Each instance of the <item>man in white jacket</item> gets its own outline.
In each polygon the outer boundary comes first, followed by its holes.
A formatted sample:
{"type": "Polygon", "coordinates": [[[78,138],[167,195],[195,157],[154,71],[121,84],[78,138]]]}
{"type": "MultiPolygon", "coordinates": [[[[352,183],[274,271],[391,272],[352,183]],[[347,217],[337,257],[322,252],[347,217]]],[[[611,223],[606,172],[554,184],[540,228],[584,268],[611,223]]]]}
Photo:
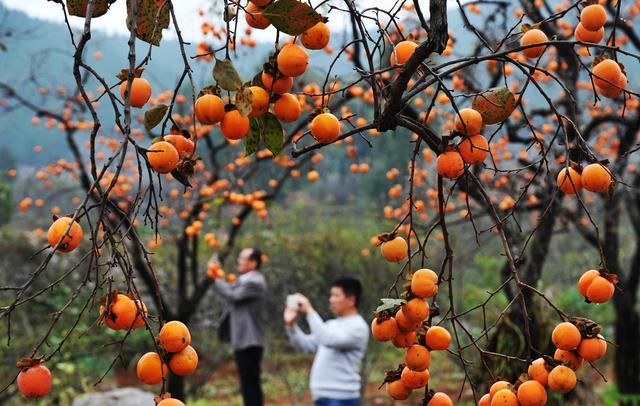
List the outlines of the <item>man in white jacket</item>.
{"type": "Polygon", "coordinates": [[[360,406],[360,396],[361,382],[360,369],[369,338],[369,325],[357,311],[362,289],[360,282],[356,278],[345,277],[336,280],[332,285],[329,300],[331,310],[336,317],[325,322],[313,308],[308,299],[300,293],[296,295],[298,309],[286,307],[284,315],[289,340],[299,351],[316,353],[310,375],[310,387],[315,406],[360,406]],[[310,334],[305,334],[295,322],[300,313],[305,315],[310,328],[310,334]]]}

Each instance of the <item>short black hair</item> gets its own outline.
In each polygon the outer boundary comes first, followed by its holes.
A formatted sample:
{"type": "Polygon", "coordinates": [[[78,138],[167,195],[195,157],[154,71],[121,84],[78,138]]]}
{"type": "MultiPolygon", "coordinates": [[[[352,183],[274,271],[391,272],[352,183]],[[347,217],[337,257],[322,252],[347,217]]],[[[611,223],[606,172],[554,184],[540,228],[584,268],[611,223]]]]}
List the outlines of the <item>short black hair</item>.
{"type": "Polygon", "coordinates": [[[251,254],[250,254],[248,259],[256,262],[256,269],[260,269],[262,264],[262,253],[260,249],[256,247],[252,247],[251,250],[251,254]]]}
{"type": "Polygon", "coordinates": [[[362,292],[362,286],[359,280],[356,278],[348,276],[343,276],[333,281],[331,287],[340,287],[343,291],[346,296],[355,296],[355,304],[357,308],[359,304],[362,292]]]}

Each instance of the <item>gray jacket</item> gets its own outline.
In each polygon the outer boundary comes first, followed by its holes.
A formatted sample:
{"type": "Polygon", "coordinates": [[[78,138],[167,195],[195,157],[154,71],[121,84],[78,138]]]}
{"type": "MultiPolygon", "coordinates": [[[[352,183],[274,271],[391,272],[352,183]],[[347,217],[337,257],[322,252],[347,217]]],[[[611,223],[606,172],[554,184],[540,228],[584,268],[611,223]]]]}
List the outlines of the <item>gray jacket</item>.
{"type": "Polygon", "coordinates": [[[264,347],[265,340],[263,312],[265,303],[266,283],[263,273],[257,271],[250,271],[237,277],[236,282],[231,284],[222,279],[216,279],[214,286],[220,295],[228,304],[223,315],[221,329],[226,324],[224,320],[228,317],[228,326],[230,330],[231,343],[234,350],[239,350],[254,346],[264,347]]]}

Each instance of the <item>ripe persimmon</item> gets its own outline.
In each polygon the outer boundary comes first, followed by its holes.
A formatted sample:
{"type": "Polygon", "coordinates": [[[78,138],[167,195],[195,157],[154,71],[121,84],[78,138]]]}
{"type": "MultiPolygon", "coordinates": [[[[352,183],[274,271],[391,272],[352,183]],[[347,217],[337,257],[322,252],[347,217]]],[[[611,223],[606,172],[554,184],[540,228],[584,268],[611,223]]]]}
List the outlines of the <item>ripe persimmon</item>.
{"type": "Polygon", "coordinates": [[[216,95],[210,94],[206,94],[197,99],[194,107],[197,120],[202,124],[207,125],[212,125],[221,121],[225,115],[224,104],[223,100],[216,95]]]}
{"type": "MultiPolygon", "coordinates": [[[[546,34],[542,31],[538,29],[531,29],[524,33],[520,41],[520,46],[525,46],[534,44],[539,43],[544,43],[548,42],[548,38],[546,34]]],[[[523,54],[528,58],[533,59],[537,58],[541,56],[545,49],[546,45],[541,45],[528,48],[522,50],[523,54]]]]}
{"type": "Polygon", "coordinates": [[[243,138],[248,133],[250,126],[250,122],[249,118],[242,115],[238,110],[234,109],[225,113],[220,125],[221,131],[224,137],[229,140],[238,140],[243,138]]]}
{"type": "Polygon", "coordinates": [[[286,123],[290,123],[298,120],[302,112],[302,109],[297,97],[289,93],[281,94],[274,104],[274,113],[279,120],[286,123]]]}
{"type": "Polygon", "coordinates": [[[54,247],[59,243],[57,250],[61,252],[70,252],[77,248],[82,240],[83,234],[82,228],[78,222],[73,220],[69,217],[61,217],[54,221],[48,230],[47,235],[47,239],[50,246],[54,247]],[[69,229],[67,234],[68,227],[69,229]]]}
{"type": "Polygon", "coordinates": [[[549,374],[548,381],[549,388],[554,391],[562,393],[568,393],[575,387],[577,380],[575,373],[572,369],[562,365],[560,365],[553,368],[549,374]]]}
{"type": "Polygon", "coordinates": [[[403,312],[407,319],[414,322],[421,322],[426,319],[429,315],[429,306],[424,299],[416,297],[408,301],[402,307],[403,312]]]}
{"type": "Polygon", "coordinates": [[[557,185],[561,191],[567,194],[575,194],[579,192],[582,188],[582,177],[579,172],[570,167],[561,169],[557,177],[557,185]]]}
{"type": "Polygon", "coordinates": [[[601,277],[599,271],[595,270],[587,270],[580,278],[578,282],[578,289],[581,295],[582,295],[590,301],[596,303],[603,303],[611,299],[615,291],[615,285],[605,278],[601,277]]]}
{"type": "Polygon", "coordinates": [[[584,360],[574,351],[569,351],[557,349],[554,354],[554,360],[558,361],[562,363],[568,363],[568,366],[576,371],[582,364],[584,360]]]}
{"type": "Polygon", "coordinates": [[[413,54],[418,46],[418,44],[412,41],[402,41],[397,44],[391,54],[390,59],[390,66],[399,65],[403,65],[413,54]]]}
{"type": "Polygon", "coordinates": [[[562,322],[555,327],[552,333],[552,341],[557,348],[564,350],[573,350],[579,345],[582,338],[580,332],[577,327],[573,324],[569,322],[562,322]]]}
{"type": "Polygon", "coordinates": [[[279,73],[277,77],[274,81],[274,76],[264,71],[262,72],[261,79],[263,84],[267,92],[272,92],[276,94],[282,94],[290,91],[293,86],[293,78],[285,76],[279,73]]]}
{"type": "Polygon", "coordinates": [[[487,139],[480,134],[474,134],[463,139],[457,146],[458,151],[465,162],[470,165],[482,163],[487,157],[489,153],[489,145],[487,139]]]}
{"type": "Polygon", "coordinates": [[[399,308],[396,313],[394,317],[398,326],[399,331],[404,333],[410,331],[416,330],[422,322],[420,321],[416,322],[416,321],[408,318],[405,315],[402,308],[399,308]]]}
{"type": "Polygon", "coordinates": [[[188,345],[187,347],[180,351],[173,354],[169,361],[169,367],[174,374],[182,376],[188,375],[194,372],[197,367],[198,363],[198,354],[192,346],[188,345]]]}
{"type": "Polygon", "coordinates": [[[449,346],[451,342],[451,336],[449,332],[444,328],[440,326],[431,326],[427,331],[425,337],[425,342],[427,347],[431,350],[446,350],[449,346]]]}
{"type": "Polygon", "coordinates": [[[105,305],[100,305],[100,314],[103,316],[105,325],[114,330],[123,330],[131,327],[137,315],[137,309],[135,303],[127,296],[123,294],[117,294],[115,298],[111,300],[109,309],[105,312],[105,305]]]}
{"type": "Polygon", "coordinates": [[[250,0],[250,2],[259,7],[263,7],[263,8],[267,6],[271,3],[272,0],[250,0]]]}
{"type": "Polygon", "coordinates": [[[612,176],[608,168],[599,163],[593,163],[588,165],[583,169],[582,176],[582,183],[584,188],[593,192],[604,192],[608,190],[612,181],[612,176]]]}
{"type": "MultiPolygon", "coordinates": [[[[130,103],[132,107],[140,108],[144,106],[150,98],[152,93],[152,87],[146,79],[142,78],[134,78],[131,84],[130,95],[130,103]]],[[[121,97],[125,100],[125,94],[127,86],[127,82],[126,80],[121,83],[120,88],[121,97]]]]}
{"type": "Polygon", "coordinates": [[[427,404],[427,406],[454,406],[453,402],[449,396],[443,392],[437,392],[435,393],[434,393],[431,399],[427,404]]]}
{"type": "Polygon", "coordinates": [[[530,378],[540,383],[541,385],[546,386],[548,382],[548,376],[549,372],[547,368],[545,360],[543,358],[538,358],[531,363],[528,368],[527,374],[528,374],[530,378]]]}
{"type": "Polygon", "coordinates": [[[278,52],[277,60],[278,70],[287,77],[296,77],[305,73],[309,62],[308,54],[304,48],[294,44],[287,44],[278,52]]]}
{"type": "Polygon", "coordinates": [[[431,362],[431,358],[429,350],[425,347],[416,343],[408,348],[405,354],[405,363],[408,368],[414,371],[422,371],[430,367],[431,362]]]}
{"type": "Polygon", "coordinates": [[[517,393],[517,398],[519,402],[520,406],[542,406],[546,405],[547,399],[547,395],[545,387],[542,384],[535,380],[524,381],[518,388],[517,393]]]}
{"type": "Polygon", "coordinates": [[[401,380],[404,386],[410,389],[417,389],[426,386],[429,380],[430,375],[428,370],[420,371],[414,371],[406,367],[402,371],[401,376],[401,380]]]}
{"type": "Polygon", "coordinates": [[[593,81],[596,87],[607,90],[607,89],[611,89],[616,87],[618,79],[622,73],[621,69],[618,63],[611,59],[604,59],[592,68],[593,81]]]}
{"type": "Polygon", "coordinates": [[[502,389],[497,391],[492,398],[491,402],[491,406],[518,406],[518,399],[515,393],[510,389],[502,389]]]}
{"type": "Polygon", "coordinates": [[[27,398],[37,398],[42,397],[48,394],[52,386],[52,375],[49,369],[46,366],[39,364],[34,365],[34,366],[23,368],[18,375],[17,380],[17,386],[22,395],[27,398]]]}
{"type": "Polygon", "coordinates": [[[309,125],[309,128],[312,135],[318,142],[326,144],[332,143],[338,139],[340,135],[340,122],[332,113],[321,113],[314,117],[312,121],[309,125]]]}
{"type": "Polygon", "coordinates": [[[411,281],[411,292],[416,296],[424,299],[433,297],[438,291],[438,275],[434,271],[424,268],[416,271],[412,274],[411,281]]]}
{"type": "Polygon", "coordinates": [[[323,22],[318,22],[317,24],[307,30],[302,34],[300,38],[301,42],[305,48],[313,50],[319,50],[325,48],[329,44],[330,38],[330,31],[327,25],[323,22]]]}
{"type": "Polygon", "coordinates": [[[247,25],[253,28],[261,30],[265,29],[271,25],[270,21],[262,14],[264,9],[251,2],[249,2],[246,8],[245,18],[247,25]]]}
{"type": "Polygon", "coordinates": [[[251,86],[250,89],[252,93],[252,110],[249,117],[258,117],[262,115],[268,111],[269,105],[269,95],[267,91],[261,87],[257,86],[251,86]]]}
{"type": "Polygon", "coordinates": [[[607,16],[604,7],[598,4],[593,4],[586,7],[581,11],[580,18],[580,22],[586,30],[593,31],[597,31],[601,29],[605,24],[607,20],[607,16]]]}
{"type": "Polygon", "coordinates": [[[179,134],[170,134],[163,137],[164,141],[168,142],[174,146],[180,156],[184,153],[188,155],[192,154],[194,150],[195,146],[194,142],[187,138],[179,134]]]}
{"type": "Polygon", "coordinates": [[[382,255],[387,261],[394,262],[399,262],[406,258],[407,254],[408,246],[406,241],[403,237],[397,236],[395,238],[389,241],[381,243],[381,251],[382,255]]]}
{"type": "Polygon", "coordinates": [[[388,341],[393,339],[399,332],[397,324],[394,318],[393,317],[383,320],[377,319],[379,318],[374,318],[371,325],[372,334],[374,338],[378,341],[388,341]]]}
{"type": "Polygon", "coordinates": [[[490,387],[489,394],[492,401],[495,395],[495,394],[501,390],[502,390],[506,389],[511,390],[512,386],[509,382],[502,380],[493,383],[490,387]]]}
{"type": "Polygon", "coordinates": [[[456,179],[461,176],[464,172],[464,161],[460,153],[453,148],[448,148],[447,150],[439,155],[436,161],[436,169],[438,174],[446,178],[452,179],[456,179]]]}
{"type": "Polygon", "coordinates": [[[135,329],[142,327],[145,325],[145,320],[148,314],[148,310],[145,304],[140,300],[135,299],[137,300],[134,300],[134,306],[136,306],[137,316],[134,322],[133,323],[132,328],[135,329]]]}
{"type": "Polygon", "coordinates": [[[388,395],[392,398],[396,400],[404,400],[408,399],[411,393],[411,389],[407,388],[403,383],[401,379],[386,383],[386,391],[388,395]]]}
{"type": "Polygon", "coordinates": [[[604,27],[602,27],[598,30],[592,31],[586,29],[582,23],[578,23],[574,32],[575,39],[578,41],[588,42],[595,43],[599,43],[604,36],[605,32],[604,27]]]}
{"type": "Polygon", "coordinates": [[[412,331],[404,332],[398,331],[397,335],[392,339],[393,345],[398,348],[407,348],[415,343],[416,336],[416,332],[412,331]]]}
{"type": "Polygon", "coordinates": [[[183,402],[177,399],[173,398],[168,398],[159,402],[156,406],[186,406],[183,402]]]}
{"type": "Polygon", "coordinates": [[[485,394],[479,399],[478,406],[490,406],[491,404],[491,398],[489,393],[485,394]]]}
{"type": "Polygon", "coordinates": [[[160,344],[167,352],[174,353],[181,351],[191,344],[191,336],[188,327],[183,323],[179,321],[170,321],[163,326],[160,331],[158,336],[160,344]]]}
{"type": "Polygon", "coordinates": [[[160,141],[151,145],[147,153],[147,157],[149,164],[157,173],[164,174],[173,171],[179,163],[180,157],[175,147],[170,143],[166,141],[160,141]]]}
{"type": "Polygon", "coordinates": [[[139,379],[146,384],[153,385],[162,382],[163,377],[167,379],[169,370],[166,364],[161,359],[158,353],[154,352],[148,352],[139,359],[136,366],[136,372],[138,379],[139,379]]]}
{"type": "Polygon", "coordinates": [[[577,351],[580,356],[585,360],[589,362],[595,361],[603,357],[606,353],[607,348],[607,344],[602,335],[598,335],[597,337],[583,339],[578,347],[577,351]]]}
{"type": "Polygon", "coordinates": [[[483,124],[482,115],[477,111],[471,108],[464,108],[459,110],[459,114],[455,114],[455,130],[465,135],[473,135],[478,134],[483,124]]]}

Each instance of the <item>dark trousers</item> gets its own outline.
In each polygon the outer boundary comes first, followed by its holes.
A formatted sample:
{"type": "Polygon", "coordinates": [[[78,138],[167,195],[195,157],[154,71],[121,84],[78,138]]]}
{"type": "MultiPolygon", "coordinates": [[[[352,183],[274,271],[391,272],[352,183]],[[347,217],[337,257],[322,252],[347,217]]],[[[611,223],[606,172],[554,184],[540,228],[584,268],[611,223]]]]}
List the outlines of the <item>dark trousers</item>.
{"type": "Polygon", "coordinates": [[[240,378],[241,390],[245,406],[263,406],[263,395],[261,386],[260,371],[263,349],[262,347],[255,346],[235,351],[235,359],[240,378]]]}
{"type": "Polygon", "coordinates": [[[314,406],[360,406],[360,399],[357,398],[353,399],[339,399],[319,398],[314,401],[314,406]]]}

